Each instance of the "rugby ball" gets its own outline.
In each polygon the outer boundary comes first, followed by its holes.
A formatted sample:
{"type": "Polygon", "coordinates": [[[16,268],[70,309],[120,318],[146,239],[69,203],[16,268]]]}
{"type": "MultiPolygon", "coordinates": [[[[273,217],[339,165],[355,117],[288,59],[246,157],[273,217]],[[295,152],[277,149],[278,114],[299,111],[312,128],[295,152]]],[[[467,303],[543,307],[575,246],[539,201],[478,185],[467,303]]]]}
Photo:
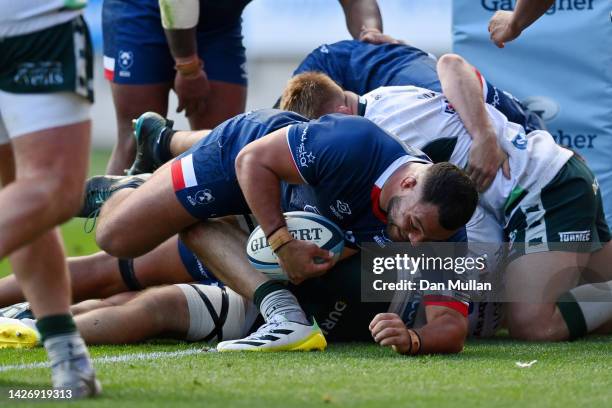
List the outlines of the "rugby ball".
{"type": "MultiPolygon", "coordinates": [[[[311,242],[322,248],[333,252],[336,260],[339,258],[344,246],[344,235],[341,229],[328,219],[318,214],[308,212],[296,211],[294,212],[288,212],[284,214],[289,231],[295,239],[303,240],[311,242]]],[[[248,240],[246,249],[249,262],[258,270],[274,280],[289,280],[279,264],[277,258],[268,243],[264,232],[259,225],[251,234],[248,240]]]]}

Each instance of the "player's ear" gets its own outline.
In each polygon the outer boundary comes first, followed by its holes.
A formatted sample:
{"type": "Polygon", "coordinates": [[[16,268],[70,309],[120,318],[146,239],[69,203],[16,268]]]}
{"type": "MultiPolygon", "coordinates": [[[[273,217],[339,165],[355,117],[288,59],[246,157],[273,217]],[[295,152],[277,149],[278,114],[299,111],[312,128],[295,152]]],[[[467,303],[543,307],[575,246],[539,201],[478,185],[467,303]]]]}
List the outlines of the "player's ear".
{"type": "Polygon", "coordinates": [[[410,175],[403,178],[400,184],[401,188],[406,190],[414,188],[417,184],[417,180],[414,176],[410,175]]]}
{"type": "Polygon", "coordinates": [[[335,111],[336,113],[340,113],[349,115],[352,114],[352,113],[349,107],[345,105],[338,105],[337,107],[336,105],[335,111]]]}

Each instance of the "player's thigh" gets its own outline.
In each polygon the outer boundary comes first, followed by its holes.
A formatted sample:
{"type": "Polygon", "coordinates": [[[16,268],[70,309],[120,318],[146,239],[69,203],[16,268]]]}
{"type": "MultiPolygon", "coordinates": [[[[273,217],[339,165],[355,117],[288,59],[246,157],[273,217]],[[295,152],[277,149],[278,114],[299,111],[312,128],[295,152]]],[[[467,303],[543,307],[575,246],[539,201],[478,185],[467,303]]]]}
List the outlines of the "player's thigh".
{"type": "Polygon", "coordinates": [[[243,85],[232,83],[209,80],[210,92],[205,107],[196,114],[189,117],[190,124],[192,129],[212,129],[224,121],[237,115],[244,112],[247,94],[247,88],[243,85]]]}
{"type": "Polygon", "coordinates": [[[168,92],[171,88],[175,72],[173,68],[174,62],[168,48],[158,9],[134,1],[128,2],[120,0],[104,0],[102,14],[102,24],[104,40],[104,72],[106,79],[110,81],[119,126],[124,128],[128,127],[132,119],[147,111],[153,111],[165,115],[167,111],[168,92]]]}
{"type": "Polygon", "coordinates": [[[73,200],[77,200],[77,209],[83,189],[83,185],[87,172],[89,160],[91,123],[87,121],[77,123],[38,131],[36,131],[13,139],[16,165],[16,179],[29,178],[40,179],[42,184],[60,184],[59,188],[64,192],[64,204],[69,203],[74,206],[73,200]]]}
{"type": "Polygon", "coordinates": [[[116,206],[110,209],[103,207],[99,218],[96,236],[97,242],[105,250],[116,257],[126,257],[141,256],[153,249],[159,244],[196,222],[197,218],[190,214],[176,197],[172,181],[171,166],[165,165],[159,169],[142,185],[116,206]]]}
{"type": "Polygon", "coordinates": [[[190,282],[195,280],[191,274],[196,272],[198,267],[194,265],[195,259],[192,263],[188,263],[184,260],[190,260],[188,253],[182,254],[181,249],[185,247],[179,243],[178,236],[174,236],[160,245],[152,251],[144,255],[133,260],[134,273],[137,281],[142,287],[146,287],[163,284],[190,282]]]}
{"type": "Polygon", "coordinates": [[[506,269],[504,286],[505,292],[504,298],[508,302],[508,323],[510,327],[544,325],[551,319],[556,307],[556,303],[560,296],[577,285],[581,271],[586,265],[589,255],[585,253],[553,251],[527,254],[515,259],[509,263],[506,269]]]}
{"type": "Polygon", "coordinates": [[[0,105],[6,128],[11,139],[17,167],[18,177],[28,171],[65,171],[71,169],[78,174],[88,164],[90,136],[90,102],[73,92],[31,93],[11,93],[0,91],[0,105]]]}
{"type": "Polygon", "coordinates": [[[168,98],[169,92],[172,86],[171,82],[161,82],[163,83],[145,84],[134,84],[112,83],[111,87],[118,125],[120,129],[120,136],[129,136],[130,132],[124,130],[131,129],[131,121],[137,118],[145,112],[150,111],[156,112],[164,116],[167,114],[168,106],[168,98]]]}

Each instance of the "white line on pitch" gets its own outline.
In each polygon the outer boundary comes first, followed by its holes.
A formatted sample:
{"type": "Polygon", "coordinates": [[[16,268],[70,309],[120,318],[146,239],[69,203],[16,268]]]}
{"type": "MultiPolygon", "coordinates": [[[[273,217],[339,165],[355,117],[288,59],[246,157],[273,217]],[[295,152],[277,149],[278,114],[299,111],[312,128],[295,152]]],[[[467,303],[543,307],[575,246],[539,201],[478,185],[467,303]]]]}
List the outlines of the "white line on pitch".
{"type": "MultiPolygon", "coordinates": [[[[106,356],[99,357],[92,359],[94,364],[98,364],[126,362],[141,360],[161,359],[175,357],[181,357],[201,353],[202,349],[189,349],[185,350],[168,352],[160,352],[140,353],[106,356]]],[[[22,364],[14,365],[0,366],[0,372],[16,370],[24,370],[49,367],[49,362],[38,362],[36,363],[22,364]]]]}

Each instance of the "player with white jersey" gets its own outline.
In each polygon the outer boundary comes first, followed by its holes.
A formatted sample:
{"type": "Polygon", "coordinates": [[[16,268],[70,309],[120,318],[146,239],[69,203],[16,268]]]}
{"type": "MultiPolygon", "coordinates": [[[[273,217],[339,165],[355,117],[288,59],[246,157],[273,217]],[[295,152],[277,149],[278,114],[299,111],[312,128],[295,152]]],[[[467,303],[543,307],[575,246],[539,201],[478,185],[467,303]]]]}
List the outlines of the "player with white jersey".
{"type": "MultiPolygon", "coordinates": [[[[424,150],[435,160],[449,160],[464,168],[473,150],[489,143],[482,153],[489,154],[493,165],[504,165],[494,178],[478,184],[491,185],[481,194],[480,210],[490,214],[497,223],[489,223],[493,230],[478,234],[495,243],[504,227],[504,241],[511,242],[506,273],[506,298],[509,302],[509,325],[512,335],[519,338],[557,340],[577,337],[600,326],[612,317],[610,302],[588,302],[603,293],[604,299],[610,296],[607,284],[601,289],[591,285],[570,290],[576,283],[582,269],[589,268],[588,279],[596,282],[611,280],[604,265],[610,257],[610,233],[604,218],[597,182],[585,163],[570,151],[555,144],[551,135],[543,131],[535,131],[526,136],[521,126],[511,123],[493,107],[484,104],[482,80],[460,56],[451,55],[440,58],[438,70],[445,95],[417,87],[399,87],[381,88],[361,97],[342,89],[323,75],[315,73],[303,74],[291,80],[284,94],[281,107],[297,111],[324,114],[332,111],[363,115],[403,140],[424,150]],[[562,282],[546,289],[556,273],[568,274],[562,282]],[[315,93],[320,97],[318,104],[309,101],[317,100],[308,93],[315,93]],[[539,270],[543,262],[547,266],[544,273],[539,270]]],[[[468,231],[479,227],[472,222],[468,231]]]]}
{"type": "Polygon", "coordinates": [[[8,257],[18,281],[38,318],[37,324],[51,364],[53,387],[69,390],[72,397],[78,398],[96,395],[100,390],[87,350],[70,313],[70,286],[63,248],[57,227],[77,213],[88,165],[90,137],[90,105],[93,100],[92,83],[92,49],[87,26],[81,16],[85,1],[51,0],[0,0],[0,113],[0,163],[3,188],[0,192],[0,259],[8,257]]]}

